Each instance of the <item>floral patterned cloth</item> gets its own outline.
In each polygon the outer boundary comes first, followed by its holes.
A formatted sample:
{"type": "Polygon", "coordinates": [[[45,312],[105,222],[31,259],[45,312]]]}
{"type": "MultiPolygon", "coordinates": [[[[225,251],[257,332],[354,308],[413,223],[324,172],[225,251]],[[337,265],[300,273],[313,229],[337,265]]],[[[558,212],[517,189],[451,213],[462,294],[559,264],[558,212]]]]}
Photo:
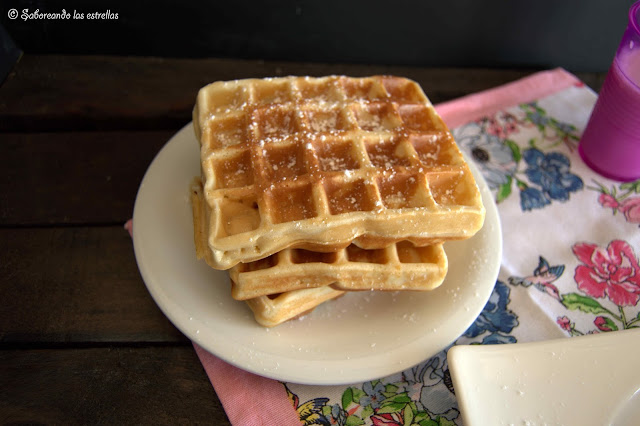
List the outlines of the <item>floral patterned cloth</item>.
{"type": "MultiPolygon", "coordinates": [[[[577,145],[596,98],[595,94],[571,75],[570,84],[551,95],[531,100],[524,91],[521,102],[516,101],[455,127],[452,131],[459,145],[478,166],[494,195],[502,223],[504,243],[501,269],[492,294],[482,313],[471,327],[452,344],[506,344],[613,331],[640,326],[640,181],[621,183],[601,177],[587,167],[578,154],[577,145]]],[[[462,421],[451,381],[445,350],[417,365],[398,374],[350,386],[309,386],[286,383],[282,384],[303,425],[461,425],[462,421]]],[[[518,93],[516,82],[511,93],[518,93]]],[[[265,420],[267,424],[280,424],[265,420]]]]}

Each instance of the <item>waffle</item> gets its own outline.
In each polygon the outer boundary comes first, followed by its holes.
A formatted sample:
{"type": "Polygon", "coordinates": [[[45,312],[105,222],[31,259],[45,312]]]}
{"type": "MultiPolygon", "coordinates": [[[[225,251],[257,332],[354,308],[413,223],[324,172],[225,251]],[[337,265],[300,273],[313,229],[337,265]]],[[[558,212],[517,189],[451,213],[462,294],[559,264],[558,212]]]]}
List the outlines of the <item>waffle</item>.
{"type": "MultiPolygon", "coordinates": [[[[418,247],[406,241],[393,244],[382,249],[363,249],[353,244],[335,252],[315,252],[303,249],[285,249],[275,254],[256,261],[237,264],[229,270],[232,286],[232,297],[237,300],[245,300],[273,294],[279,294],[295,290],[320,287],[330,285],[337,290],[350,291],[373,290],[431,290],[440,285],[444,279],[448,269],[448,261],[442,244],[418,247]]],[[[209,265],[213,263],[211,253],[207,248],[207,235],[204,231],[204,200],[201,180],[197,178],[193,181],[191,201],[194,221],[194,238],[198,258],[204,258],[209,265]]]]}
{"type": "Polygon", "coordinates": [[[277,294],[300,289],[330,286],[337,290],[350,291],[377,290],[389,291],[408,290],[430,291],[443,283],[448,267],[446,254],[441,244],[417,248],[408,242],[400,242],[382,249],[361,249],[353,244],[337,252],[326,253],[309,251],[301,249],[286,249],[271,256],[254,262],[238,264],[229,270],[232,283],[232,297],[238,300],[243,300],[271,294],[277,294]]]}
{"type": "Polygon", "coordinates": [[[329,286],[322,287],[297,290],[266,296],[262,296],[247,300],[246,303],[252,311],[257,322],[266,327],[272,327],[294,318],[310,313],[318,306],[326,301],[337,298],[346,292],[337,290],[329,286]]]}
{"type": "Polygon", "coordinates": [[[200,90],[194,110],[194,128],[201,147],[201,175],[204,182],[206,247],[202,247],[202,254],[215,269],[228,269],[241,262],[256,261],[288,248],[328,252],[343,249],[353,243],[364,249],[377,249],[404,240],[423,246],[471,236],[482,227],[485,211],[475,181],[450,133],[416,82],[402,78],[385,76],[362,78],[332,76],[320,78],[294,77],[257,80],[253,79],[213,83],[200,90]]]}
{"type": "MultiPolygon", "coordinates": [[[[442,283],[448,268],[446,255],[441,244],[418,248],[407,242],[399,242],[383,249],[367,250],[353,245],[334,253],[313,252],[301,249],[287,249],[264,259],[234,266],[229,271],[232,287],[231,293],[233,298],[245,301],[253,312],[257,322],[264,326],[271,327],[312,310],[323,302],[338,297],[347,291],[364,290],[431,290],[442,283]]],[[[194,223],[194,237],[197,256],[211,263],[211,252],[207,246],[207,235],[204,231],[204,200],[201,179],[195,178],[191,190],[191,200],[194,223]]]]}

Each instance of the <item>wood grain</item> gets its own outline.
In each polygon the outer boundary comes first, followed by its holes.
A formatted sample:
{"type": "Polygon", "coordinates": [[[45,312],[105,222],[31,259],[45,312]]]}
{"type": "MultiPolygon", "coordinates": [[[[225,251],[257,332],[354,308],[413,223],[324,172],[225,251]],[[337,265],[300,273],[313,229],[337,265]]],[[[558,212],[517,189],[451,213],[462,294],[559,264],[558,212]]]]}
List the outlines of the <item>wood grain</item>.
{"type": "Polygon", "coordinates": [[[70,350],[0,350],[0,424],[62,424],[67,425],[108,424],[201,424],[230,425],[226,415],[192,347],[107,348],[90,348],[70,350]]]}
{"type": "Polygon", "coordinates": [[[47,344],[101,342],[167,342],[188,344],[188,340],[171,324],[153,301],[142,280],[135,261],[131,238],[121,226],[108,227],[24,228],[0,229],[0,276],[2,304],[0,311],[0,347],[35,344],[40,347],[47,344]]]}
{"type": "Polygon", "coordinates": [[[74,132],[52,133],[13,133],[3,134],[0,141],[0,168],[4,174],[0,181],[0,225],[34,225],[123,223],[131,217],[138,188],[146,170],[156,154],[175,132],[159,131],[155,132],[74,132]]]}

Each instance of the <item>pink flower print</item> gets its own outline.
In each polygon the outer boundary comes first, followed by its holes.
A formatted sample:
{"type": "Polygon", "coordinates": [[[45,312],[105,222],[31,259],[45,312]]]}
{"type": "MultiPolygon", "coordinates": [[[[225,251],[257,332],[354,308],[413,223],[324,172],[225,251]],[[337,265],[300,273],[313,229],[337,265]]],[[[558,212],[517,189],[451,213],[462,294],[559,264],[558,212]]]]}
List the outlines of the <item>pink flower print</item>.
{"type": "Polygon", "coordinates": [[[489,134],[494,135],[502,139],[504,139],[510,135],[518,130],[517,123],[514,116],[510,114],[507,114],[502,117],[503,122],[501,122],[496,118],[490,118],[486,119],[486,132],[489,134]]]}
{"type": "Polygon", "coordinates": [[[614,331],[618,329],[613,322],[609,319],[603,316],[597,316],[594,321],[594,325],[599,329],[597,330],[606,332],[610,331],[614,331]]]}
{"type": "Polygon", "coordinates": [[[400,426],[404,425],[404,420],[402,416],[398,413],[386,413],[382,414],[376,414],[370,417],[371,421],[374,426],[400,426]]]}
{"type": "Polygon", "coordinates": [[[571,323],[568,317],[564,316],[562,317],[558,317],[557,320],[557,324],[563,329],[567,331],[571,331],[571,323]]]}
{"type": "Polygon", "coordinates": [[[619,203],[616,199],[616,198],[611,195],[607,193],[601,193],[599,197],[598,196],[598,201],[603,207],[607,207],[615,209],[619,207],[619,203]]]}
{"type": "Polygon", "coordinates": [[[576,268],[574,277],[580,290],[592,297],[597,298],[607,297],[618,306],[633,306],[637,304],[640,297],[640,267],[631,246],[626,241],[615,240],[610,243],[606,249],[599,247],[594,244],[580,243],[574,245],[573,251],[576,256],[584,265],[580,265],[576,268]]]}
{"type": "Polygon", "coordinates": [[[627,222],[640,224],[640,196],[626,199],[620,203],[618,208],[624,215],[627,222]]]}
{"type": "Polygon", "coordinates": [[[598,329],[605,331],[610,331],[610,330],[607,326],[607,324],[605,319],[603,316],[599,316],[594,320],[594,324],[598,327],[598,329]]]}
{"type": "Polygon", "coordinates": [[[627,222],[635,224],[640,224],[640,195],[640,179],[634,182],[622,184],[617,187],[615,186],[610,189],[597,182],[598,188],[591,188],[599,191],[598,201],[600,205],[606,208],[612,208],[614,215],[619,211],[623,214],[627,222]]]}

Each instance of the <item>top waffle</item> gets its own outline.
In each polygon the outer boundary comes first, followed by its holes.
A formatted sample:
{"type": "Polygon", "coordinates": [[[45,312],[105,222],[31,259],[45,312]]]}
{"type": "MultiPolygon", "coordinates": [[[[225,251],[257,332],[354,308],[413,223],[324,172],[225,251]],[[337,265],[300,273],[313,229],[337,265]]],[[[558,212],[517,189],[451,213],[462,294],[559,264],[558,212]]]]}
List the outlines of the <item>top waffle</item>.
{"type": "Polygon", "coordinates": [[[205,195],[208,242],[214,264],[221,269],[227,269],[240,262],[254,261],[290,247],[321,251],[334,251],[353,243],[368,249],[381,248],[402,240],[424,245],[472,236],[482,226],[485,211],[474,179],[451,135],[418,84],[403,78],[384,76],[361,78],[332,76],[321,78],[299,77],[252,79],[213,83],[200,90],[194,112],[194,128],[201,145],[201,164],[205,195]]]}

